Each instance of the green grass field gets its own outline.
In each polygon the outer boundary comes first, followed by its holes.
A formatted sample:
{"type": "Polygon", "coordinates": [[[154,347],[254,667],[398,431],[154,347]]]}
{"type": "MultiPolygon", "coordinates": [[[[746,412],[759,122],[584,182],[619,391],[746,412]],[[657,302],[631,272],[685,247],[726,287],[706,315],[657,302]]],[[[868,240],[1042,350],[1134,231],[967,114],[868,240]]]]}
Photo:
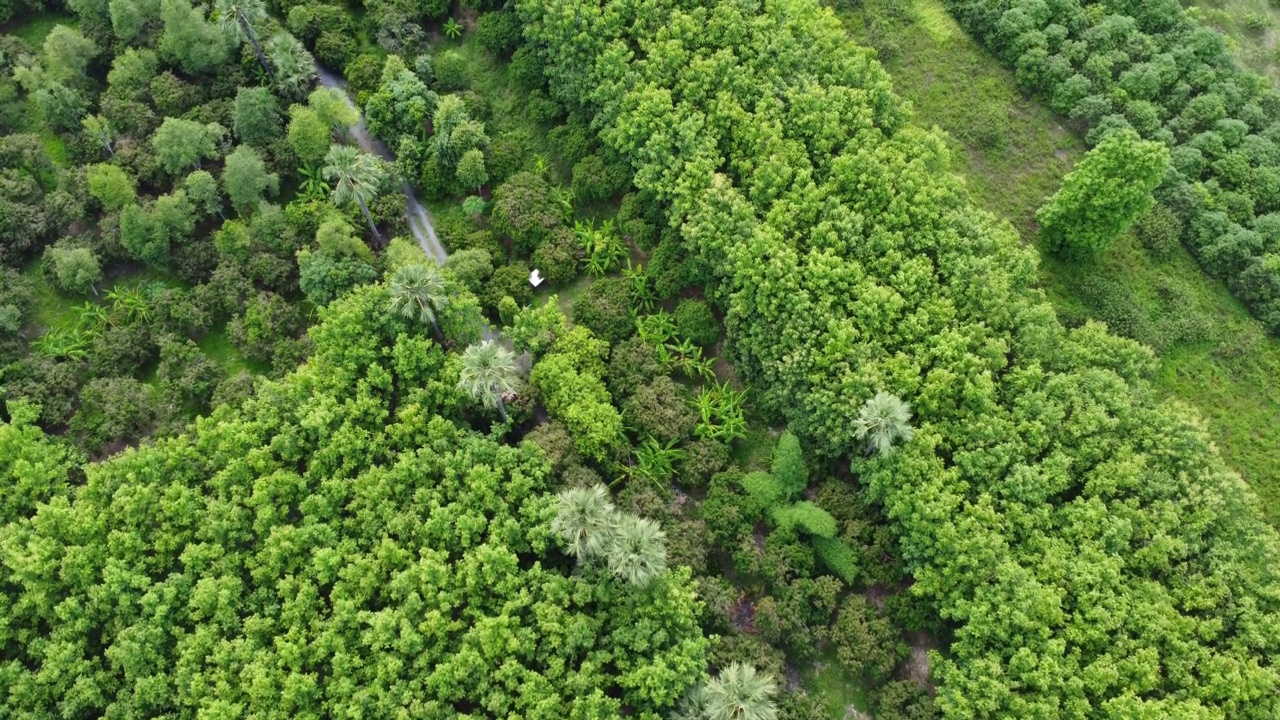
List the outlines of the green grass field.
{"type": "MultiPolygon", "coordinates": [[[[1130,235],[1121,238],[1098,263],[1082,267],[1042,252],[1041,282],[1064,321],[1077,322],[1089,317],[1106,321],[1112,329],[1149,344],[1157,351],[1161,366],[1154,383],[1161,394],[1199,408],[1210,434],[1226,458],[1258,492],[1269,520],[1280,525],[1280,465],[1275,454],[1280,438],[1280,341],[1268,335],[1221,283],[1209,279],[1185,250],[1177,247],[1168,258],[1157,260],[1130,235]]],[[[842,16],[851,35],[860,43],[877,47],[898,93],[914,104],[918,122],[939,127],[951,134],[956,170],[965,176],[974,198],[984,208],[1011,221],[1026,239],[1035,241],[1034,212],[1085,150],[1078,136],[1048,109],[1019,94],[1012,75],[961,30],[938,0],[871,1],[842,16]]]]}

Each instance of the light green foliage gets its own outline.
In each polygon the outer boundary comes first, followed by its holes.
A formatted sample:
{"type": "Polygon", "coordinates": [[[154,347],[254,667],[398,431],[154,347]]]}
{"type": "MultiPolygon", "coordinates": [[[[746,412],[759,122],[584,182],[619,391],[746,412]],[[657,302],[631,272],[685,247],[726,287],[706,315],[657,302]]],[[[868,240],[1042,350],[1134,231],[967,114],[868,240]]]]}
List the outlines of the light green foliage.
{"type": "Polygon", "coordinates": [[[120,42],[130,43],[138,39],[144,28],[159,18],[160,10],[160,2],[156,0],[109,0],[108,9],[113,33],[120,42]]]}
{"type": "Polygon", "coordinates": [[[345,134],[350,127],[359,121],[359,113],[342,91],[336,88],[320,87],[311,92],[308,98],[308,106],[319,115],[320,119],[331,126],[334,132],[345,134]]]}
{"type": "Polygon", "coordinates": [[[657,523],[652,520],[621,513],[606,552],[606,559],[609,570],[616,576],[631,585],[640,588],[648,587],[666,571],[665,535],[657,523]]]}
{"type": "Polygon", "coordinates": [[[206,20],[203,6],[194,6],[187,0],[160,0],[163,31],[157,49],[162,57],[177,64],[188,74],[198,74],[210,71],[227,61],[229,53],[229,47],[224,35],[217,27],[206,20]]]}
{"type": "Polygon", "coordinates": [[[216,214],[221,215],[221,197],[217,183],[212,174],[203,170],[198,170],[189,174],[183,182],[183,188],[186,192],[189,199],[200,214],[207,217],[216,214]]]}
{"type": "Polygon", "coordinates": [[[446,266],[463,285],[473,292],[479,292],[482,288],[484,283],[494,272],[492,256],[489,251],[481,248],[468,248],[452,253],[447,259],[446,266]]]}
{"type": "Polygon", "coordinates": [[[287,33],[281,32],[271,37],[265,44],[265,52],[274,70],[273,85],[284,98],[294,100],[302,98],[306,90],[316,76],[312,58],[301,41],[287,33]]]}
{"type": "Polygon", "coordinates": [[[456,170],[456,177],[461,186],[472,189],[478,189],[489,181],[485,165],[485,157],[483,151],[478,148],[472,148],[464,153],[458,162],[456,170]]]}
{"type": "Polygon", "coordinates": [[[87,38],[77,30],[68,26],[59,24],[46,36],[43,45],[45,69],[56,81],[82,85],[85,80],[86,69],[89,63],[97,54],[99,49],[93,41],[87,38]]]}
{"type": "Polygon", "coordinates": [[[766,472],[756,471],[744,475],[741,480],[741,484],[747,492],[748,496],[760,511],[767,511],[786,500],[788,494],[778,480],[772,475],[766,472]]]}
{"type": "Polygon", "coordinates": [[[216,158],[218,153],[217,144],[225,134],[225,129],[215,123],[203,124],[193,121],[170,117],[165,119],[155,132],[151,141],[161,165],[171,174],[176,174],[188,166],[199,170],[202,160],[216,158]]]}
{"type": "Polygon", "coordinates": [[[54,245],[48,248],[44,254],[44,261],[48,267],[47,271],[58,288],[68,293],[85,294],[92,292],[96,293],[95,286],[102,276],[102,269],[98,259],[90,249],[84,247],[66,248],[54,245]]]}
{"type": "Polygon", "coordinates": [[[1169,164],[1169,151],[1162,143],[1142,140],[1132,129],[1110,133],[1087,154],[1071,173],[1067,174],[1060,189],[1037,213],[1037,219],[1051,247],[1067,254],[1084,258],[1096,257],[1112,244],[1115,238],[1151,209],[1154,203],[1152,193],[1164,177],[1169,164]]]}
{"type": "Polygon", "coordinates": [[[461,98],[456,95],[448,95],[439,99],[439,103],[434,112],[432,119],[434,133],[431,146],[435,156],[445,167],[459,169],[461,161],[468,152],[478,149],[483,151],[488,145],[488,139],[483,124],[471,118],[461,98]]]}
{"type": "Polygon", "coordinates": [[[279,106],[275,97],[268,88],[256,87],[252,88],[241,88],[237,94],[234,102],[233,129],[239,142],[259,148],[264,148],[277,140],[281,130],[282,122],[279,106]]]}
{"type": "Polygon", "coordinates": [[[808,485],[808,472],[805,462],[802,448],[798,437],[789,431],[784,431],[775,447],[771,468],[772,475],[777,479],[787,496],[793,497],[803,492],[808,485]]]}
{"type": "Polygon", "coordinates": [[[88,108],[88,101],[82,92],[54,79],[49,73],[38,67],[20,66],[14,70],[13,77],[20,86],[32,96],[44,120],[53,130],[70,131],[78,127],[88,108]]]}
{"type": "Polygon", "coordinates": [[[802,501],[774,510],[772,517],[776,526],[782,529],[788,529],[795,528],[818,538],[830,539],[834,537],[837,531],[836,522],[830,514],[812,502],[802,501]]]}
{"type": "Polygon", "coordinates": [[[290,108],[290,120],[287,131],[287,138],[289,145],[300,162],[305,165],[315,165],[323,159],[331,144],[331,126],[313,108],[302,105],[295,105],[290,108]]]}
{"type": "Polygon", "coordinates": [[[133,202],[136,197],[136,188],[133,178],[118,166],[104,163],[89,166],[86,171],[89,194],[101,203],[102,207],[109,211],[116,211],[133,202]]]}
{"type": "Polygon", "coordinates": [[[402,137],[417,138],[422,134],[425,122],[435,109],[438,101],[436,94],[428,89],[421,79],[406,67],[402,59],[395,55],[387,56],[378,90],[370,96],[364,106],[366,123],[371,133],[387,142],[393,148],[398,147],[402,137]]]}
{"type": "Polygon", "coordinates": [[[617,522],[617,513],[606,487],[598,484],[588,488],[569,488],[559,493],[557,513],[550,527],[561,536],[569,552],[580,562],[586,562],[603,557],[615,531],[617,522]]]}
{"type": "Polygon", "coordinates": [[[240,145],[226,157],[222,178],[223,187],[233,207],[241,215],[252,212],[264,198],[267,193],[274,194],[278,190],[279,178],[275,173],[268,172],[261,156],[255,149],[247,145],[240,145]]]}
{"type": "Polygon", "coordinates": [[[157,198],[147,209],[131,203],[120,212],[120,232],[121,244],[135,257],[155,267],[166,268],[171,244],[188,241],[194,233],[196,219],[195,209],[183,189],[157,198]]]}
{"type": "Polygon", "coordinates": [[[558,306],[558,296],[553,294],[541,306],[530,306],[520,310],[511,326],[505,330],[506,336],[510,338],[517,350],[530,353],[536,357],[544,353],[568,327],[568,320],[558,306]]]}
{"type": "Polygon", "coordinates": [[[65,496],[68,485],[68,472],[83,461],[69,446],[47,435],[34,423],[40,409],[22,401],[9,400],[6,407],[10,418],[9,422],[0,422],[0,457],[6,458],[6,462],[0,465],[0,483],[6,490],[0,497],[0,522],[7,526],[31,515],[39,505],[53,498],[65,496]]]}
{"type": "Polygon", "coordinates": [[[970,205],[963,181],[948,172],[949,148],[939,135],[913,127],[872,52],[852,46],[837,19],[814,0],[781,0],[762,6],[641,3],[521,0],[517,3],[529,46],[545,61],[553,95],[590,116],[604,143],[637,169],[633,184],[665,207],[685,253],[708,270],[707,297],[724,308],[736,373],[753,387],[753,404],[784,417],[815,457],[849,458],[854,472],[891,519],[914,590],[959,625],[947,655],[933,658],[939,705],[949,717],[1020,717],[1112,714],[1267,718],[1276,710],[1280,636],[1254,630],[1280,623],[1278,583],[1257,559],[1280,554],[1276,533],[1259,519],[1252,493],[1227,468],[1187,410],[1157,402],[1147,380],[1154,366],[1149,352],[1094,325],[1066,330],[1037,288],[1036,259],[1007,227],[970,205]],[[857,420],[865,400],[886,387],[911,400],[916,433],[889,455],[865,458],[857,420]],[[727,82],[708,86],[708,66],[727,82]],[[1107,623],[1097,622],[1098,607],[1109,607],[1107,623]]]}
{"type": "Polygon", "coordinates": [[[816,556],[821,561],[822,565],[850,586],[856,585],[858,578],[858,555],[843,540],[836,538],[813,537],[812,541],[816,556]]]}
{"type": "Polygon", "coordinates": [[[281,381],[264,382],[240,408],[221,407],[182,434],[88,466],[74,495],[65,488],[70,457],[28,425],[31,412],[10,404],[17,426],[0,423],[0,453],[19,462],[0,464],[0,478],[8,489],[0,503],[0,534],[8,560],[0,569],[6,599],[6,654],[11,687],[26,688],[0,700],[7,716],[52,717],[68,712],[96,718],[115,712],[193,717],[229,712],[288,717],[410,716],[455,717],[460,703],[484,702],[479,714],[507,717],[620,717],[626,711],[658,718],[703,674],[707,644],[696,621],[701,610],[687,571],[664,572],[642,592],[571,569],[556,544],[547,463],[535,446],[506,447],[452,421],[465,401],[455,389],[457,362],[386,311],[387,288],[371,284],[324,308],[309,362],[281,381]]]}
{"type": "Polygon", "coordinates": [[[109,155],[114,154],[113,144],[115,139],[115,132],[111,127],[108,119],[101,115],[86,115],[80,122],[87,135],[103,146],[109,155]]]}
{"type": "Polygon", "coordinates": [[[562,420],[568,427],[582,456],[601,461],[610,458],[625,445],[621,416],[611,403],[611,397],[603,382],[604,359],[608,351],[608,344],[594,337],[587,328],[573,327],[556,338],[550,349],[535,365],[529,379],[541,392],[548,411],[552,417],[562,420]]]}

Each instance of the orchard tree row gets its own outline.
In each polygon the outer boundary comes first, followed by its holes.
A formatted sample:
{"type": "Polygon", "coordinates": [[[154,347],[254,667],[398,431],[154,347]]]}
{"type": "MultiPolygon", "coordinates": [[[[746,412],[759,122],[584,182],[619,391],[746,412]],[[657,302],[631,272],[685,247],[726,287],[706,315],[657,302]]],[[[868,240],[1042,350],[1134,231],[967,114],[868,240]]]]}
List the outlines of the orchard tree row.
{"type": "MultiPolygon", "coordinates": [[[[543,59],[554,97],[592,117],[604,143],[633,164],[636,185],[660,201],[686,252],[714,279],[707,292],[726,313],[730,354],[765,411],[787,420],[807,446],[824,457],[846,460],[859,483],[885,504],[914,587],[956,629],[948,653],[934,656],[939,704],[947,717],[1271,717],[1280,685],[1280,592],[1266,564],[1279,548],[1275,531],[1260,520],[1251,491],[1224,464],[1190,411],[1154,400],[1148,379],[1156,366],[1150,352],[1093,324],[1067,331],[1035,285],[1035,257],[1007,227],[970,204],[940,136],[915,127],[870,51],[851,46],[836,18],[810,0],[704,5],[666,0],[594,3],[561,0],[518,3],[526,34],[543,59]],[[910,403],[917,423],[913,436],[871,431],[894,428],[891,401],[868,416],[866,403],[884,391],[910,403]]],[[[780,497],[769,486],[754,482],[756,497],[780,497]]]]}
{"type": "Polygon", "coordinates": [[[1140,229],[1160,243],[1179,237],[1192,249],[1207,273],[1223,280],[1273,333],[1280,333],[1280,96],[1267,78],[1241,69],[1229,53],[1222,35],[1194,19],[1174,0],[1107,1],[1103,2],[1020,0],[1000,4],[981,0],[948,0],[947,6],[965,28],[1016,71],[1017,82],[1024,91],[1045,98],[1052,108],[1087,127],[1092,144],[1117,130],[1131,131],[1169,147],[1170,166],[1156,192],[1159,204],[1140,229]]]}

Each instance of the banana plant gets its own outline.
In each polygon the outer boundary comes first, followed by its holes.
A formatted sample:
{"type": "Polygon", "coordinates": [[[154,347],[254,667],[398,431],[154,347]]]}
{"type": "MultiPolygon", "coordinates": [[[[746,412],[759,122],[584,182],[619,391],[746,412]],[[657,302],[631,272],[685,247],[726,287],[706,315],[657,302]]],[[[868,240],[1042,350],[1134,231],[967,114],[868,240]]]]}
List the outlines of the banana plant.
{"type": "Polygon", "coordinates": [[[329,198],[331,191],[330,187],[323,177],[321,170],[311,165],[305,165],[297,170],[302,181],[299,190],[300,195],[306,199],[311,200],[324,201],[329,198]]]}
{"type": "Polygon", "coordinates": [[[655,312],[638,317],[636,321],[637,333],[646,344],[657,347],[665,344],[675,335],[676,327],[673,315],[664,310],[660,309],[655,312]]]}
{"type": "Polygon", "coordinates": [[[633,307],[649,313],[653,308],[655,300],[654,294],[649,282],[649,275],[644,265],[638,263],[634,265],[628,257],[622,275],[628,280],[633,307]]]}
{"type": "Polygon", "coordinates": [[[635,451],[636,463],[632,468],[632,475],[652,481],[659,490],[667,490],[670,479],[675,476],[677,463],[682,462],[686,456],[685,451],[676,447],[676,440],[671,440],[662,445],[652,437],[648,437],[635,451]]]}
{"type": "Polygon", "coordinates": [[[463,33],[463,27],[453,18],[451,16],[442,28],[444,34],[450,39],[455,40],[459,39],[463,33]]]}
{"type": "Polygon", "coordinates": [[[32,343],[32,349],[39,354],[48,357],[81,360],[87,356],[88,340],[82,333],[76,330],[60,329],[54,329],[47,332],[32,343]]]}

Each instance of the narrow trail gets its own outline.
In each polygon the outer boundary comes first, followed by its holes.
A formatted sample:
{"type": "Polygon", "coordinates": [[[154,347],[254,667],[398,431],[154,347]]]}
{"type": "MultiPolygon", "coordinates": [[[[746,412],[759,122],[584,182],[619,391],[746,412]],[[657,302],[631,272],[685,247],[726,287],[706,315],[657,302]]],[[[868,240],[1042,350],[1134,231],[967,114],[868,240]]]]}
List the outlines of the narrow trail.
{"type": "MultiPolygon", "coordinates": [[[[443,266],[447,259],[448,255],[436,232],[427,209],[418,200],[410,184],[406,183],[401,187],[407,201],[407,212],[410,229],[427,256],[435,260],[437,264],[443,266]]],[[[370,136],[361,113],[359,122],[350,129],[351,136],[362,150],[379,156],[391,162],[396,160],[395,154],[381,141],[370,136]]],[[[345,81],[339,76],[327,70],[317,62],[314,67],[319,81],[323,86],[340,90],[350,105],[360,112],[347,91],[345,81]]]]}

